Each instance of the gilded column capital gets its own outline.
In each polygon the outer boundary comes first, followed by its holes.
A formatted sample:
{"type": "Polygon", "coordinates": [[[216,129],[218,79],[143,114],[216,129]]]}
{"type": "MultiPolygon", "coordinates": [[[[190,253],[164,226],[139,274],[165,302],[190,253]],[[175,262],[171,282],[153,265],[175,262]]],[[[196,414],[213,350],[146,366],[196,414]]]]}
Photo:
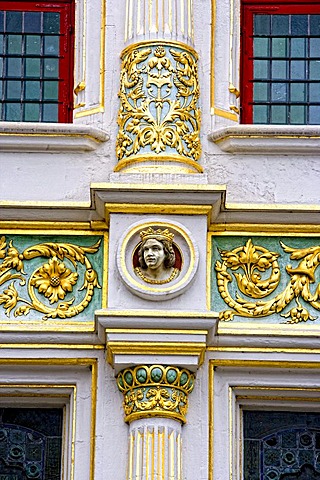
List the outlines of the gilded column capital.
{"type": "Polygon", "coordinates": [[[140,365],[127,368],[118,373],[116,378],[118,387],[124,396],[123,404],[125,416],[125,421],[130,423],[134,420],[150,417],[154,417],[171,418],[185,424],[188,405],[188,394],[193,390],[194,386],[195,375],[186,369],[175,366],[151,365],[140,365]]]}

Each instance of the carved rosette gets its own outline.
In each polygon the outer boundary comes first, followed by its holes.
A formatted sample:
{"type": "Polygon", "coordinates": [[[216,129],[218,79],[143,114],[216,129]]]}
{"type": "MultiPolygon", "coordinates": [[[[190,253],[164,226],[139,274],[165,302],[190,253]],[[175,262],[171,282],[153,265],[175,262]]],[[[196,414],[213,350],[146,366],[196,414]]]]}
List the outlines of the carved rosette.
{"type": "Polygon", "coordinates": [[[117,383],[119,390],[123,393],[124,397],[123,405],[125,414],[125,421],[129,423],[140,418],[153,417],[158,417],[171,418],[185,424],[188,405],[188,394],[194,389],[194,374],[186,369],[173,366],[166,366],[158,365],[146,366],[144,365],[128,368],[122,371],[117,376],[117,383]]]}
{"type": "Polygon", "coordinates": [[[197,161],[201,154],[201,147],[199,135],[200,127],[200,110],[197,105],[199,94],[199,86],[197,66],[197,54],[191,47],[177,42],[154,41],[132,45],[123,50],[120,83],[120,107],[118,117],[119,128],[116,145],[116,152],[119,162],[114,171],[137,171],[152,169],[156,165],[159,169],[159,161],[163,164],[166,171],[175,171],[181,173],[203,172],[197,161]]]}

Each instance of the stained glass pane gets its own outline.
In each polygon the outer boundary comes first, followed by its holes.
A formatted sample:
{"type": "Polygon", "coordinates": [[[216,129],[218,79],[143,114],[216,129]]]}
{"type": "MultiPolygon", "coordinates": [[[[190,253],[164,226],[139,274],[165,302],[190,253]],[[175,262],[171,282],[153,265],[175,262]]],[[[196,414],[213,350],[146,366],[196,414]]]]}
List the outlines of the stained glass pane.
{"type": "MultiPolygon", "coordinates": [[[[9,10],[0,12],[0,76],[2,80],[3,93],[0,97],[0,120],[21,121],[36,121],[57,122],[59,117],[58,112],[62,92],[66,87],[66,77],[59,77],[60,72],[67,76],[67,69],[60,68],[61,62],[66,66],[67,50],[64,50],[63,56],[60,55],[61,45],[65,48],[69,45],[65,42],[68,34],[60,32],[61,20],[61,11],[11,11],[10,7],[16,2],[8,2],[9,10]]],[[[68,17],[63,12],[63,29],[66,29],[66,21],[68,17]]],[[[57,5],[47,5],[51,8],[61,8],[57,5]]],[[[69,96],[65,94],[64,101],[69,96]]]]}
{"type": "Polygon", "coordinates": [[[56,409],[52,408],[48,409],[42,408],[37,409],[25,408],[0,408],[0,478],[4,478],[10,480],[24,480],[28,479],[47,480],[60,480],[61,476],[61,457],[62,435],[62,409],[56,409]]]}
{"type": "Polygon", "coordinates": [[[244,429],[244,444],[243,455],[244,465],[243,476],[244,480],[309,480],[320,479],[320,414],[316,413],[257,411],[243,411],[244,429]]]}
{"type": "Polygon", "coordinates": [[[253,99],[252,106],[254,123],[262,123],[262,119],[269,119],[263,123],[298,124],[308,123],[313,124],[319,124],[318,110],[320,102],[319,89],[317,85],[320,80],[320,15],[275,14],[267,15],[258,13],[253,15],[254,22],[253,49],[253,99]],[[267,89],[265,85],[270,85],[267,89]]]}

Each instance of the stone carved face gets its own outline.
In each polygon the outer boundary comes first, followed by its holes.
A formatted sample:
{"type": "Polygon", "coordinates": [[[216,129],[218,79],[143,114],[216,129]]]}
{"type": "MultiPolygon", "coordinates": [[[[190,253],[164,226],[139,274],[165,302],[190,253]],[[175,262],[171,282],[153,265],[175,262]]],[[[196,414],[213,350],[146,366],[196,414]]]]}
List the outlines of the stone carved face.
{"type": "Polygon", "coordinates": [[[141,243],[138,254],[141,268],[145,270],[150,269],[158,269],[162,264],[162,269],[169,269],[174,266],[175,262],[175,254],[172,245],[169,241],[165,240],[161,240],[154,238],[149,238],[141,243]]]}
{"type": "Polygon", "coordinates": [[[166,256],[165,251],[164,253],[164,248],[161,242],[155,239],[149,239],[144,243],[143,252],[143,257],[146,264],[148,268],[152,269],[156,269],[160,267],[164,263],[166,256]]]}

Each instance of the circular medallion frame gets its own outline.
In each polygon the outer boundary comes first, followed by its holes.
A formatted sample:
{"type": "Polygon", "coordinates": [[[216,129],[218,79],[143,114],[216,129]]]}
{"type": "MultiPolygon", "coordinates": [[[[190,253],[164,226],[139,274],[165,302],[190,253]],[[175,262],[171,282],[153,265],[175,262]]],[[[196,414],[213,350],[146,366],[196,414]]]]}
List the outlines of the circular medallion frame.
{"type": "Polygon", "coordinates": [[[123,282],[130,291],[142,298],[153,301],[168,300],[182,294],[189,288],[193,281],[199,264],[199,251],[196,243],[191,233],[185,226],[173,221],[167,222],[162,219],[156,218],[150,218],[143,222],[140,221],[133,224],[126,230],[120,239],[117,251],[117,257],[116,261],[118,270],[121,278],[123,282]],[[148,279],[144,274],[142,268],[139,267],[139,251],[144,239],[151,238],[155,239],[167,236],[171,238],[171,243],[175,256],[174,264],[172,266],[172,272],[167,279],[161,281],[148,279]]]}

